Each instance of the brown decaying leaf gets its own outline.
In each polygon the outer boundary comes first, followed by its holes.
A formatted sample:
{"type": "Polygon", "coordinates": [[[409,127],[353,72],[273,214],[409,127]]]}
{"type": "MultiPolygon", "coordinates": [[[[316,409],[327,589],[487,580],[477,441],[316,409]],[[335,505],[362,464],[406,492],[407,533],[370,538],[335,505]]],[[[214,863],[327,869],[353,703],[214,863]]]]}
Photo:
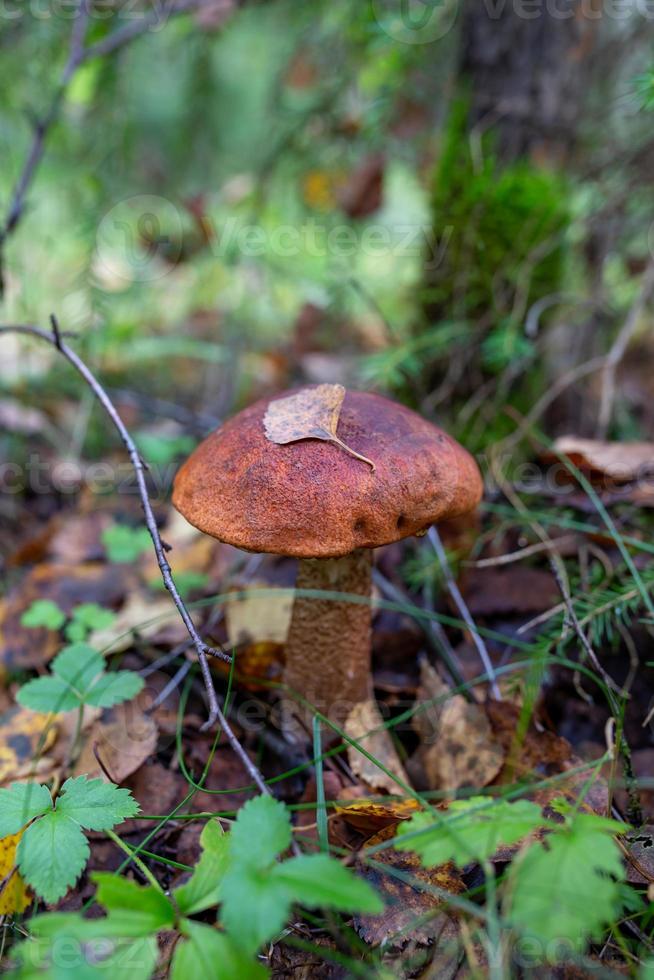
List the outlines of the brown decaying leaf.
{"type": "Polygon", "coordinates": [[[53,658],[63,644],[58,632],[42,628],[32,628],[21,625],[20,619],[35,600],[51,599],[68,615],[76,605],[87,602],[95,602],[103,606],[111,607],[121,600],[130,587],[129,574],[119,567],[93,563],[77,566],[52,563],[45,563],[32,569],[0,605],[0,662],[12,670],[39,667],[53,658]]]}
{"type": "Polygon", "coordinates": [[[57,737],[57,727],[52,721],[51,716],[34,712],[16,705],[0,716],[0,784],[29,775],[36,763],[37,757],[47,751],[57,737]]]}
{"type": "Polygon", "coordinates": [[[153,718],[144,713],[137,699],[104,711],[101,717],[89,730],[75,768],[75,775],[88,774],[90,778],[108,778],[95,756],[98,755],[113,782],[120,783],[137,770],[155,752],[158,735],[157,726],[153,718]]]}
{"type": "Polygon", "coordinates": [[[359,830],[368,832],[373,831],[377,832],[389,826],[396,827],[399,822],[409,819],[421,807],[416,799],[410,799],[386,802],[377,802],[364,799],[345,805],[339,805],[335,806],[335,812],[347,822],[359,830]]]}
{"type": "MultiPolygon", "coordinates": [[[[387,848],[374,854],[374,861],[389,868],[389,874],[362,861],[359,871],[383,898],[386,907],[381,914],[374,916],[357,916],[354,921],[355,927],[364,940],[372,945],[404,946],[410,940],[425,944],[456,939],[458,928],[451,914],[444,910],[444,899],[430,890],[435,889],[454,895],[463,894],[465,886],[453,865],[447,864],[429,869],[422,867],[419,857],[411,852],[387,848]],[[415,885],[392,875],[394,870],[415,880],[415,885]]],[[[396,827],[386,827],[367,841],[366,846],[373,846],[395,837],[396,827]]]]}
{"type": "Polygon", "coordinates": [[[264,427],[266,436],[270,441],[281,445],[307,439],[315,439],[334,443],[353,457],[367,463],[375,471],[375,464],[371,460],[350,448],[337,435],[337,428],[341,409],[345,395],[345,388],[338,384],[322,384],[315,387],[302,389],[294,394],[271,402],[264,417],[264,427]]]}
{"type": "MultiPolygon", "coordinates": [[[[392,773],[406,785],[408,781],[408,777],[396,751],[390,733],[382,727],[384,723],[376,703],[373,698],[355,705],[344,723],[344,730],[349,737],[356,740],[371,755],[377,759],[392,773]]],[[[348,745],[347,752],[349,765],[356,776],[372,788],[393,793],[401,792],[401,785],[383,771],[353,746],[348,745]]]]}
{"type": "Polygon", "coordinates": [[[0,839],[0,901],[0,915],[10,915],[23,912],[32,902],[32,897],[29,892],[18,872],[14,871],[16,858],[16,850],[23,832],[0,839]]]}
{"type": "Polygon", "coordinates": [[[574,436],[565,436],[557,439],[553,447],[555,452],[567,456],[579,467],[597,472],[618,481],[630,481],[646,475],[654,476],[654,443],[640,442],[607,442],[582,438],[574,436]]]}
{"type": "Polygon", "coordinates": [[[421,751],[426,778],[431,789],[456,790],[464,786],[478,788],[488,785],[500,772],[505,760],[505,752],[494,735],[483,705],[468,703],[463,696],[451,694],[449,689],[429,662],[424,659],[421,665],[421,682],[418,701],[425,703],[435,699],[439,702],[416,714],[413,723],[424,741],[421,751]]]}

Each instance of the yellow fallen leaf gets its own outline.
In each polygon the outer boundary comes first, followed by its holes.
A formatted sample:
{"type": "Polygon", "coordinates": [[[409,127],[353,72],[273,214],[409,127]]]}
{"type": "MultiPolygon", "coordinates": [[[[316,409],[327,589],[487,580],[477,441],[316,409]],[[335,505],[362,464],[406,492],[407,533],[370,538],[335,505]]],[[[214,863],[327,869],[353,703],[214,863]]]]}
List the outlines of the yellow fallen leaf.
{"type": "Polygon", "coordinates": [[[23,832],[0,839],[0,901],[0,915],[11,915],[23,912],[32,903],[32,897],[18,872],[15,870],[16,852],[21,836],[23,832]]]}
{"type": "Polygon", "coordinates": [[[53,743],[57,735],[57,727],[52,720],[52,716],[35,712],[16,705],[0,715],[0,784],[24,775],[35,765],[37,760],[53,743]]]}
{"type": "Polygon", "coordinates": [[[266,437],[275,444],[286,444],[302,440],[311,439],[332,442],[354,457],[368,464],[374,471],[375,465],[371,460],[350,448],[336,434],[341,409],[345,395],[345,388],[339,384],[320,384],[315,387],[302,389],[292,395],[270,402],[264,417],[264,426],[266,437]]]}
{"type": "Polygon", "coordinates": [[[334,812],[357,829],[367,831],[378,831],[385,827],[394,826],[403,820],[408,820],[421,807],[416,799],[410,799],[385,802],[373,801],[364,799],[353,803],[341,804],[334,806],[334,812]]]}

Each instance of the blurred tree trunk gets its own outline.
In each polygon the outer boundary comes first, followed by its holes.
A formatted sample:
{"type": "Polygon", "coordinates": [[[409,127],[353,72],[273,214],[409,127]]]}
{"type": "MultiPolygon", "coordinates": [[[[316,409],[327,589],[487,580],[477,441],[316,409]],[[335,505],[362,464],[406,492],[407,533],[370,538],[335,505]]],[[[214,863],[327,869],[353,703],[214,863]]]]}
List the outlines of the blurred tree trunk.
{"type": "Polygon", "coordinates": [[[565,161],[574,149],[601,13],[601,0],[557,0],[556,4],[537,4],[515,0],[467,0],[463,20],[461,73],[471,86],[471,126],[478,125],[482,131],[492,128],[497,134],[499,152],[506,162],[527,156],[535,162],[555,164],[565,161]]]}

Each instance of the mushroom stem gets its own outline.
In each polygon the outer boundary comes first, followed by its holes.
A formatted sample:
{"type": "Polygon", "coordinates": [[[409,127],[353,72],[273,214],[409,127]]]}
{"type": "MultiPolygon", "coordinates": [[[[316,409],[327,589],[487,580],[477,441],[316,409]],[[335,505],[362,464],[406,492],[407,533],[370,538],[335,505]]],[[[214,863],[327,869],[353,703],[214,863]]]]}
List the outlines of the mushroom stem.
{"type": "MultiPolygon", "coordinates": [[[[300,559],[298,568],[296,588],[346,593],[367,598],[367,602],[352,602],[321,598],[296,597],[286,647],[285,683],[335,723],[341,725],[353,707],[371,696],[371,591],[372,553],[370,549],[359,549],[342,558],[316,559],[300,559]]],[[[299,735],[297,717],[301,718],[310,725],[311,714],[289,698],[284,705],[284,727],[288,738],[299,735]]]]}

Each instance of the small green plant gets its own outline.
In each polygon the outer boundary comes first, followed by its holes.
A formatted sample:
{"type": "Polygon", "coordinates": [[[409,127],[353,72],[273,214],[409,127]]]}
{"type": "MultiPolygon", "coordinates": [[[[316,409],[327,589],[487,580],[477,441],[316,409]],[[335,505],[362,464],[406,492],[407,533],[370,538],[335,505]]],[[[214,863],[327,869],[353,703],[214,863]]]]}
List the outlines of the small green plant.
{"type": "Polygon", "coordinates": [[[139,811],[139,807],[129,791],[98,779],[89,780],[85,775],[66,780],[55,802],[46,786],[33,783],[14,783],[8,788],[0,790],[0,839],[23,831],[16,853],[17,867],[26,883],[45,901],[51,903],[60,899],[79,878],[89,858],[89,846],[83,830],[106,831],[139,811]]]}
{"type": "Polygon", "coordinates": [[[116,617],[112,611],[92,602],[80,604],[71,611],[70,618],[54,601],[45,599],[34,601],[21,617],[21,625],[30,628],[46,628],[52,630],[60,630],[65,623],[64,636],[72,642],[85,640],[92,631],[106,628],[112,625],[116,617]]]}
{"type": "Polygon", "coordinates": [[[398,832],[397,847],[417,853],[425,865],[431,867],[451,861],[461,867],[472,862],[486,863],[501,845],[516,844],[541,827],[549,832],[541,839],[528,841],[514,860],[501,887],[507,922],[520,936],[537,940],[542,950],[555,941],[562,941],[581,951],[588,941],[600,936],[603,928],[619,916],[623,903],[622,883],[624,872],[620,849],[613,836],[628,830],[625,825],[592,813],[579,812],[561,801],[551,804],[562,819],[559,823],[544,818],[538,805],[527,801],[498,801],[481,797],[452,803],[448,810],[435,819],[433,813],[421,812],[402,825],[398,832]]]}
{"type": "Polygon", "coordinates": [[[101,654],[85,643],[74,643],[64,648],[51,663],[51,675],[34,679],[21,687],[17,695],[18,702],[24,706],[38,712],[63,712],[80,709],[85,705],[106,708],[135,697],[143,688],[143,680],[137,673],[128,670],[105,672],[105,661],[101,654]]]}
{"type": "Polygon", "coordinates": [[[91,632],[108,628],[114,623],[116,616],[112,611],[104,608],[93,602],[80,604],[72,612],[70,621],[66,626],[64,632],[65,637],[72,642],[85,640],[91,632]]]}
{"type": "Polygon", "coordinates": [[[326,854],[305,855],[278,860],[291,844],[292,830],[286,806],[265,795],[243,805],[230,833],[224,834],[218,821],[208,821],[201,836],[202,855],[189,880],[167,896],[153,878],[151,884],[144,887],[113,874],[99,873],[92,876],[98,887],[95,900],[106,910],[106,917],[88,920],[76,913],[51,913],[30,920],[30,938],[14,949],[15,979],[57,978],[56,943],[66,935],[76,959],[79,978],[107,977],[146,980],[152,976],[158,960],[157,933],[176,930],[179,934],[169,974],[171,980],[189,980],[198,976],[229,980],[260,980],[269,974],[256,959],[258,948],[282,930],[293,904],[372,914],[382,911],[383,904],[373,888],[326,854]],[[220,904],[219,927],[206,921],[206,912],[220,904]],[[203,913],[205,921],[196,921],[191,917],[203,913]]]}
{"type": "Polygon", "coordinates": [[[134,528],[126,525],[115,524],[103,530],[102,539],[109,561],[119,564],[124,564],[132,562],[139,558],[142,554],[150,550],[152,544],[149,532],[145,527],[134,528]]]}
{"type": "Polygon", "coordinates": [[[66,621],[66,615],[53,600],[42,599],[40,600],[35,600],[22,615],[20,621],[21,625],[30,628],[44,628],[52,630],[58,630],[63,626],[66,621]]]}

